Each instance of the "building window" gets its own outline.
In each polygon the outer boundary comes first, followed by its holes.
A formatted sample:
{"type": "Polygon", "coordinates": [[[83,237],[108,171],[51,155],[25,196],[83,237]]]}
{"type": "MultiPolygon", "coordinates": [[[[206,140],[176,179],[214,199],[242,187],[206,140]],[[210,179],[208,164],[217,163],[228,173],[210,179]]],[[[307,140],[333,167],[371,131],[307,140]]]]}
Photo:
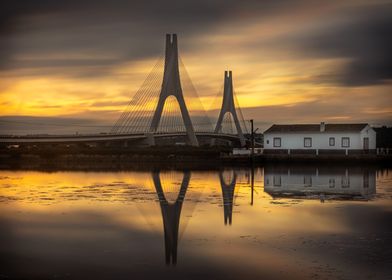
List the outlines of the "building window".
{"type": "Polygon", "coordinates": [[[312,138],[308,137],[305,137],[304,140],[304,147],[308,147],[306,148],[311,147],[312,147],[312,138]]]}
{"type": "Polygon", "coordinates": [[[266,140],[266,144],[269,144],[269,140],[266,140]]]}
{"type": "Polygon", "coordinates": [[[336,179],[332,178],[330,179],[329,180],[329,188],[334,188],[335,186],[335,180],[336,179]]]}
{"type": "Polygon", "coordinates": [[[348,137],[342,137],[342,147],[350,147],[350,138],[348,137]]]}
{"type": "Polygon", "coordinates": [[[343,178],[342,176],[342,183],[341,181],[342,188],[349,188],[350,184],[350,181],[348,176],[344,176],[343,178]]]}
{"type": "Polygon", "coordinates": [[[335,146],[335,138],[334,137],[330,137],[329,140],[329,146],[335,146]]]}
{"type": "Polygon", "coordinates": [[[273,147],[281,147],[281,138],[279,137],[274,137],[273,140],[273,147]]]}
{"type": "Polygon", "coordinates": [[[281,176],[279,175],[275,175],[273,178],[273,182],[274,186],[281,186],[281,176]]]}

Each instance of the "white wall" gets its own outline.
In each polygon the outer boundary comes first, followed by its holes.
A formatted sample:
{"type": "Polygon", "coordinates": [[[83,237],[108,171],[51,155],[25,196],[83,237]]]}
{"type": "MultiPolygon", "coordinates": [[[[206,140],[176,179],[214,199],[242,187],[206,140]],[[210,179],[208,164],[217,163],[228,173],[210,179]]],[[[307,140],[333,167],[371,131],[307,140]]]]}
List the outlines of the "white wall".
{"type": "Polygon", "coordinates": [[[364,128],[361,132],[347,133],[314,132],[308,133],[264,133],[264,149],[335,149],[339,149],[343,150],[348,149],[363,149],[363,137],[369,137],[369,149],[376,149],[376,133],[373,129],[368,126],[364,128]],[[281,137],[281,147],[273,147],[273,137],[281,137]],[[342,137],[350,137],[350,147],[342,147],[342,137]],[[312,147],[304,147],[304,137],[308,137],[312,138],[312,147]],[[329,146],[329,138],[334,136],[335,140],[335,146],[329,146]]]}
{"type": "Polygon", "coordinates": [[[369,149],[376,149],[376,131],[369,126],[367,126],[362,130],[360,134],[360,138],[363,144],[363,138],[368,137],[369,139],[369,149]]]}

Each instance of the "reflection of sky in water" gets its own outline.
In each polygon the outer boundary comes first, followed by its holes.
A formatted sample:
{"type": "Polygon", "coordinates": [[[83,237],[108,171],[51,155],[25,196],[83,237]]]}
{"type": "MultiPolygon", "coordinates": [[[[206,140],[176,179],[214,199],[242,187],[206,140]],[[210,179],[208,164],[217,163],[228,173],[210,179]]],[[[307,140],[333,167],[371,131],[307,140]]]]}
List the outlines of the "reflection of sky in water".
{"type": "Polygon", "coordinates": [[[392,179],[391,170],[368,168],[283,167],[273,166],[254,169],[253,206],[252,202],[251,171],[246,169],[204,172],[194,171],[188,173],[172,171],[150,172],[66,172],[0,171],[0,242],[1,270],[4,275],[48,277],[52,276],[78,278],[97,276],[107,278],[143,275],[147,278],[165,274],[174,278],[225,277],[276,278],[284,277],[297,278],[334,278],[373,277],[381,279],[392,271],[385,265],[391,254],[384,248],[390,248],[392,179]],[[171,270],[165,267],[165,252],[178,248],[177,266],[171,270]],[[157,181],[164,196],[158,199],[157,181]],[[178,234],[176,232],[176,214],[179,219],[178,234]],[[178,246],[173,243],[178,235],[178,246]],[[167,229],[164,235],[163,220],[167,229]],[[176,203],[181,205],[174,210],[176,203]],[[166,205],[173,205],[169,210],[166,205]]]}

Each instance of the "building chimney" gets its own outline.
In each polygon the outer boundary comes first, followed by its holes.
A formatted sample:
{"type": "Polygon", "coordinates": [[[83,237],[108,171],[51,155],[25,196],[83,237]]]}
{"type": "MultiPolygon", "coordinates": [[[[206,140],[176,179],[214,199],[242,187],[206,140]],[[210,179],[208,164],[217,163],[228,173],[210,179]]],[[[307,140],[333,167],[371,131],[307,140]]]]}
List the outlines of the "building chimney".
{"type": "Polygon", "coordinates": [[[320,132],[324,132],[325,130],[325,122],[321,122],[320,125],[320,132]]]}

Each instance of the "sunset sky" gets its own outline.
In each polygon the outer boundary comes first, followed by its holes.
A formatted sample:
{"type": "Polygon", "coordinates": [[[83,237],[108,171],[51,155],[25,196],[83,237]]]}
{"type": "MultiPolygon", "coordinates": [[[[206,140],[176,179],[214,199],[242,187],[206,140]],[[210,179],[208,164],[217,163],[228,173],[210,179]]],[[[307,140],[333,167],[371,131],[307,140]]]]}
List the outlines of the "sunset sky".
{"type": "Polygon", "coordinates": [[[217,116],[215,97],[222,89],[224,70],[233,70],[235,91],[246,119],[255,118],[257,126],[263,130],[273,123],[364,122],[376,125],[392,124],[392,1],[337,1],[277,0],[255,1],[216,1],[210,0],[188,1],[133,1],[117,0],[111,1],[95,0],[79,1],[22,0],[18,1],[3,1],[0,5],[0,120],[12,121],[0,124],[0,133],[5,133],[20,125],[17,121],[46,123],[50,122],[112,125],[164,51],[165,33],[178,33],[180,55],[205,108],[217,116]]]}

